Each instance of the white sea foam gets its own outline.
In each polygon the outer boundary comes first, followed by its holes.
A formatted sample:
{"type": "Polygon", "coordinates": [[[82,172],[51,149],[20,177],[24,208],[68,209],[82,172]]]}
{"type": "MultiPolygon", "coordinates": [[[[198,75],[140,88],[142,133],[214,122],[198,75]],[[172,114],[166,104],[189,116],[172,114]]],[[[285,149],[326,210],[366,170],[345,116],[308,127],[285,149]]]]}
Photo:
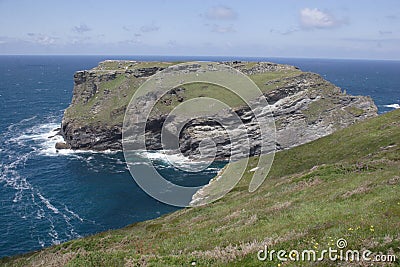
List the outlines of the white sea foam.
{"type": "Polygon", "coordinates": [[[181,154],[174,153],[173,151],[163,150],[165,151],[143,151],[137,152],[138,157],[143,157],[152,160],[157,160],[162,161],[166,163],[174,164],[178,165],[191,164],[197,165],[195,164],[202,164],[208,161],[195,160],[191,159],[188,157],[186,157],[181,154]]]}
{"type": "Polygon", "coordinates": [[[38,209],[37,212],[36,218],[40,220],[41,219],[45,218],[45,214],[43,209],[38,209]]]}
{"type": "Polygon", "coordinates": [[[79,215],[72,211],[68,209],[69,208],[65,205],[64,204],[64,209],[74,217],[82,222],[85,220],[79,216],[79,215]]]}
{"type": "Polygon", "coordinates": [[[38,238],[38,242],[41,247],[44,247],[45,246],[45,242],[41,240],[38,238]]]}
{"type": "MultiPolygon", "coordinates": [[[[119,151],[107,150],[103,151],[85,150],[79,150],[65,149],[57,150],[55,147],[56,143],[64,141],[63,137],[58,134],[58,130],[55,130],[59,127],[59,123],[47,123],[32,127],[28,129],[23,132],[18,136],[11,138],[11,141],[17,143],[21,146],[26,145],[26,142],[34,141],[37,146],[36,149],[40,155],[51,156],[71,156],[81,158],[78,154],[92,154],[97,153],[113,155],[119,151]]],[[[29,119],[35,119],[33,117],[29,119]]]]}
{"type": "Polygon", "coordinates": [[[388,105],[383,105],[386,107],[396,109],[400,109],[400,105],[398,104],[390,104],[388,105]]]}
{"type": "Polygon", "coordinates": [[[28,122],[33,120],[38,117],[36,116],[32,116],[32,117],[24,119],[17,123],[11,124],[12,125],[8,126],[8,130],[12,130],[15,126],[16,127],[23,125],[28,122]]]}
{"type": "Polygon", "coordinates": [[[168,152],[170,151],[159,151],[161,152],[155,151],[150,151],[152,152],[148,152],[144,155],[148,158],[152,160],[159,160],[167,162],[186,163],[192,162],[187,158],[180,154],[173,154],[168,152]]]}
{"type": "MultiPolygon", "coordinates": [[[[20,215],[20,217],[27,220],[31,219],[30,222],[34,228],[38,220],[41,221],[46,220],[49,224],[49,229],[48,234],[51,238],[51,243],[56,244],[61,241],[65,241],[57,230],[61,221],[63,221],[62,228],[68,239],[80,237],[75,231],[72,221],[85,221],[79,215],[70,209],[64,204],[57,201],[54,203],[45,197],[41,191],[30,183],[29,176],[23,175],[20,171],[29,159],[41,155],[57,155],[55,148],[55,143],[62,140],[62,136],[56,135],[58,131],[54,130],[60,125],[57,123],[51,123],[34,125],[36,116],[34,116],[8,126],[7,130],[0,134],[0,138],[1,152],[7,156],[1,156],[0,181],[0,185],[15,191],[14,196],[10,201],[14,205],[20,210],[24,210],[20,215]],[[54,225],[57,220],[57,227],[54,225]],[[64,206],[64,209],[60,208],[64,206]]],[[[44,246],[49,243],[44,239],[38,237],[38,242],[40,246],[44,246]]]]}
{"type": "MultiPolygon", "coordinates": [[[[185,156],[180,153],[176,153],[176,151],[170,150],[165,150],[163,151],[137,151],[133,154],[137,157],[145,159],[150,160],[152,165],[157,165],[157,169],[165,169],[176,168],[186,172],[196,172],[203,171],[210,167],[210,165],[213,161],[209,159],[202,160],[194,159],[185,156]]],[[[128,166],[136,165],[149,164],[148,161],[144,160],[142,162],[138,162],[135,160],[131,163],[128,159],[128,166]]]]}
{"type": "MultiPolygon", "coordinates": [[[[17,144],[20,146],[26,146],[35,149],[39,150],[39,152],[45,153],[50,152],[46,150],[48,150],[52,145],[55,153],[55,143],[61,141],[62,137],[56,134],[59,133],[55,130],[58,126],[58,123],[48,123],[34,126],[23,130],[19,135],[9,138],[9,142],[17,144]]],[[[9,131],[16,131],[17,124],[9,126],[9,131]]]]}
{"type": "Polygon", "coordinates": [[[43,197],[41,193],[37,193],[37,194],[43,203],[45,204],[48,209],[52,211],[56,214],[60,213],[58,209],[51,204],[49,200],[44,197],[43,197]]]}

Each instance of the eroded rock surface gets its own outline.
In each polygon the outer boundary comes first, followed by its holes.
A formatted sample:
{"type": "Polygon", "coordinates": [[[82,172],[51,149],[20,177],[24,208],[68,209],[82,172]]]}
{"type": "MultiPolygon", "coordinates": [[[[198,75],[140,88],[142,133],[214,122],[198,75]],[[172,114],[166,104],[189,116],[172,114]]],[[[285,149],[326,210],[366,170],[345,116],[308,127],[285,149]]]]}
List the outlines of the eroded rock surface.
{"type": "MultiPolygon", "coordinates": [[[[340,88],[323,79],[320,75],[301,71],[296,67],[265,62],[242,62],[234,61],[225,63],[248,75],[261,89],[271,107],[275,121],[276,129],[276,149],[285,149],[309,142],[357,122],[377,115],[377,109],[371,98],[367,96],[353,96],[343,93],[340,88]]],[[[137,88],[150,76],[175,63],[161,62],[106,61],[101,63],[97,67],[88,71],[79,71],[74,76],[74,90],[72,103],[63,116],[61,131],[67,146],[73,149],[112,150],[122,150],[122,126],[124,113],[131,98],[137,88]]],[[[214,121],[203,119],[195,119],[185,126],[179,136],[180,148],[183,153],[189,156],[199,154],[199,143],[206,138],[212,138],[217,145],[217,158],[227,158],[232,151],[231,143],[226,132],[223,127],[214,121]]],[[[259,154],[261,143],[266,141],[262,139],[253,113],[248,107],[239,105],[233,109],[243,122],[251,141],[250,151],[252,155],[259,154]]],[[[161,128],[168,112],[160,112],[149,118],[147,122],[146,142],[148,149],[156,150],[161,149],[161,128]]],[[[186,100],[188,88],[173,88],[162,101],[163,107],[186,100]]]]}

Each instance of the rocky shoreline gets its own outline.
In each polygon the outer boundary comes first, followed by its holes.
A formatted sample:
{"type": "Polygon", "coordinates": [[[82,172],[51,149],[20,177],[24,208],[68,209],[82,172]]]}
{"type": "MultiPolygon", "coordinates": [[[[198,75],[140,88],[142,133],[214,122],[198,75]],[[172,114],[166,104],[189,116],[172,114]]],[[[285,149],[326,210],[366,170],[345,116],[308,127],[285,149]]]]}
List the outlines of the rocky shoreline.
{"type": "MultiPolygon", "coordinates": [[[[224,63],[239,70],[246,74],[258,84],[271,107],[276,125],[276,147],[279,151],[306,143],[327,135],[357,122],[377,115],[377,109],[371,98],[367,96],[352,96],[345,93],[339,88],[324,79],[319,75],[314,73],[302,72],[297,67],[266,62],[242,62],[237,61],[224,63]]],[[[110,61],[100,62],[98,67],[88,71],[79,71],[74,76],[74,89],[72,103],[65,112],[62,122],[60,134],[64,137],[65,143],[56,144],[57,149],[117,150],[122,150],[122,128],[123,116],[130,99],[136,89],[150,76],[173,64],[164,62],[110,61]]],[[[230,144],[227,136],[222,127],[212,121],[202,120],[193,120],[182,130],[179,141],[182,153],[188,156],[199,154],[199,143],[206,137],[212,137],[217,145],[217,158],[228,158],[231,151],[230,144]]],[[[259,155],[261,137],[255,121],[254,114],[245,106],[238,106],[234,109],[248,130],[250,139],[252,144],[250,150],[252,155],[259,155]]],[[[162,112],[149,118],[146,134],[146,140],[147,148],[151,150],[161,149],[161,127],[168,113],[162,112]]],[[[184,101],[187,96],[188,89],[171,90],[165,104],[184,101]]]]}

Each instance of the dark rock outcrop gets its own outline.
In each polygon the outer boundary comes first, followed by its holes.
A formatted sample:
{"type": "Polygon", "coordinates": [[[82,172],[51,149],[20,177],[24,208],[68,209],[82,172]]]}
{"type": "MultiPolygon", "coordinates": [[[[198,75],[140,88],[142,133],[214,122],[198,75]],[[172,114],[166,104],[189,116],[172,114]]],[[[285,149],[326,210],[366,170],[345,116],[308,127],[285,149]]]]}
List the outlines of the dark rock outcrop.
{"type": "Polygon", "coordinates": [[[58,149],[69,149],[70,147],[67,143],[63,142],[58,142],[55,144],[55,148],[58,149]]]}

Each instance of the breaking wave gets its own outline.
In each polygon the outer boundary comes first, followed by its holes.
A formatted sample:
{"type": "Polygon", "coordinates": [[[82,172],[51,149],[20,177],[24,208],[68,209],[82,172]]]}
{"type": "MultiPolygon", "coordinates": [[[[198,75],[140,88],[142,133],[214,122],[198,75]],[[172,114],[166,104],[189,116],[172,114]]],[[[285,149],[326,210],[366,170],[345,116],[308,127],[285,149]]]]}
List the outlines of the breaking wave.
{"type": "Polygon", "coordinates": [[[395,104],[383,105],[386,107],[396,109],[400,109],[400,105],[396,103],[395,104]]]}

